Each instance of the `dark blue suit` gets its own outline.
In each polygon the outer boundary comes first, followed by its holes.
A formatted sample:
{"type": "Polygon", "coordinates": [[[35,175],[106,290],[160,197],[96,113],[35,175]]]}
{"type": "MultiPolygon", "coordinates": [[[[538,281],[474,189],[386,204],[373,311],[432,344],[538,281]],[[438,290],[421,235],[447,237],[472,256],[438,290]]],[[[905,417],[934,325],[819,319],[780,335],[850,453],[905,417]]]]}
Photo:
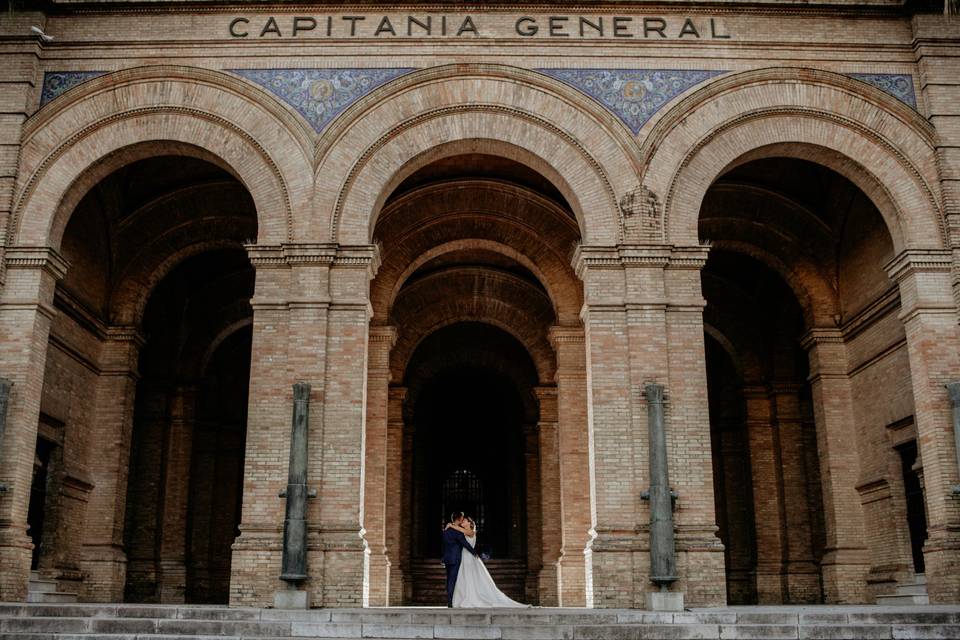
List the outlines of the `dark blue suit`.
{"type": "Polygon", "coordinates": [[[447,580],[447,585],[448,606],[452,606],[454,590],[460,567],[462,551],[464,549],[476,556],[477,552],[466,540],[464,534],[452,528],[443,530],[442,539],[442,560],[446,568],[447,580]]]}

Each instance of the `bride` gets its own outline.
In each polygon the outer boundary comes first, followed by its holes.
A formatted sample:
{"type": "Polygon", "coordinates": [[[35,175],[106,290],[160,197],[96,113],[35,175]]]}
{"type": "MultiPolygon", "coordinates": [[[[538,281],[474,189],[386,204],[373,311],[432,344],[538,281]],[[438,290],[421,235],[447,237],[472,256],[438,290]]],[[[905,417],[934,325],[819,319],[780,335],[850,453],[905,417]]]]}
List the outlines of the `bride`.
{"type": "MultiPolygon", "coordinates": [[[[453,597],[453,607],[458,608],[511,607],[526,607],[530,606],[512,600],[498,589],[484,564],[478,557],[461,550],[461,564],[455,585],[453,597]]],[[[472,518],[467,517],[465,526],[460,526],[450,522],[447,526],[463,533],[468,543],[473,547],[476,543],[476,525],[472,518]]]]}

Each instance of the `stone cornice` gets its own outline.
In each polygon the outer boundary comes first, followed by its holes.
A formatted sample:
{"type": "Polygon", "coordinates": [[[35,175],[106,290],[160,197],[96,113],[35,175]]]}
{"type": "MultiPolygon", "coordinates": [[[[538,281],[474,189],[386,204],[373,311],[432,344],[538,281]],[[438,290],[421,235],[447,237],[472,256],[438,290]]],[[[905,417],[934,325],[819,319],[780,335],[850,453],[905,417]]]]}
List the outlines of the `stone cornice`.
{"type": "Polygon", "coordinates": [[[949,250],[927,249],[908,249],[903,251],[885,265],[884,269],[893,281],[898,282],[915,273],[933,273],[937,272],[949,273],[952,267],[953,259],[949,250]]]}
{"type": "Polygon", "coordinates": [[[557,325],[549,328],[547,337],[551,345],[556,349],[559,344],[581,344],[585,343],[584,330],[582,326],[561,326],[557,325]]]}
{"type": "Polygon", "coordinates": [[[682,269],[701,270],[705,264],[708,256],[709,245],[687,246],[655,245],[649,244],[622,244],[614,246],[577,246],[571,262],[576,273],[582,280],[585,270],[592,269],[656,268],[667,269],[682,269]]]}
{"type": "Polygon", "coordinates": [[[823,344],[837,344],[841,345],[845,344],[845,338],[843,332],[840,328],[834,328],[816,327],[809,330],[800,337],[800,345],[803,349],[808,350],[815,346],[823,344]]]}
{"type": "Polygon", "coordinates": [[[388,348],[392,348],[396,342],[398,333],[396,328],[394,326],[384,325],[375,325],[370,327],[369,332],[369,341],[372,343],[386,343],[388,348]]]}
{"type": "Polygon", "coordinates": [[[288,268],[292,266],[314,265],[331,267],[369,269],[372,276],[380,266],[380,251],[378,245],[338,245],[334,243],[287,243],[279,245],[270,245],[248,244],[244,245],[249,259],[256,269],[267,268],[288,268]]]}
{"type": "Polygon", "coordinates": [[[49,247],[32,247],[14,246],[6,249],[5,260],[6,269],[29,268],[43,269],[57,280],[61,280],[69,268],[69,263],[55,250],[49,247]]]}

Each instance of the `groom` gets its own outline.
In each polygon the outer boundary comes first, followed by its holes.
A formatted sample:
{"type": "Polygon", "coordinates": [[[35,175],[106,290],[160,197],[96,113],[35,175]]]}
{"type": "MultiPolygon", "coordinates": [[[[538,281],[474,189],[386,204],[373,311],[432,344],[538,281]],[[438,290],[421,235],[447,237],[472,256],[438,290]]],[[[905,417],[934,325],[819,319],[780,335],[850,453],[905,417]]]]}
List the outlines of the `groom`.
{"type": "MultiPolygon", "coordinates": [[[[445,566],[447,578],[446,584],[448,607],[453,607],[453,596],[461,561],[461,547],[476,556],[478,552],[466,540],[463,533],[451,528],[444,528],[442,535],[442,561],[445,566]]],[[[450,516],[450,522],[460,526],[464,526],[466,515],[462,512],[456,512],[450,516]]]]}

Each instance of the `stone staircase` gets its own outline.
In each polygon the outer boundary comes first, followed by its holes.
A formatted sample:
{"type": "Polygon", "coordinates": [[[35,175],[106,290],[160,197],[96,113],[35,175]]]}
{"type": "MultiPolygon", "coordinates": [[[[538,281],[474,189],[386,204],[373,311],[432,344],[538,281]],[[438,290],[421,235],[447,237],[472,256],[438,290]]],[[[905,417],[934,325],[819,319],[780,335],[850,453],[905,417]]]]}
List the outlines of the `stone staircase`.
{"type": "Polygon", "coordinates": [[[43,578],[39,571],[31,571],[28,586],[27,601],[33,603],[77,603],[78,595],[72,592],[60,592],[56,580],[43,578]]]}
{"type": "Polygon", "coordinates": [[[320,609],[301,611],[207,606],[21,604],[0,604],[0,640],[84,640],[197,639],[340,638],[399,639],[428,638],[494,640],[561,640],[810,639],[937,639],[960,638],[960,606],[885,607],[873,606],[740,607],[717,609],[699,609],[676,614],[639,611],[537,608],[525,610],[449,610],[444,608],[320,609]]]}
{"type": "Polygon", "coordinates": [[[879,596],[875,599],[878,605],[892,606],[901,605],[912,605],[910,604],[923,605],[929,603],[929,598],[927,593],[926,580],[925,575],[917,574],[913,584],[902,585],[898,585],[894,594],[879,596]]]}

